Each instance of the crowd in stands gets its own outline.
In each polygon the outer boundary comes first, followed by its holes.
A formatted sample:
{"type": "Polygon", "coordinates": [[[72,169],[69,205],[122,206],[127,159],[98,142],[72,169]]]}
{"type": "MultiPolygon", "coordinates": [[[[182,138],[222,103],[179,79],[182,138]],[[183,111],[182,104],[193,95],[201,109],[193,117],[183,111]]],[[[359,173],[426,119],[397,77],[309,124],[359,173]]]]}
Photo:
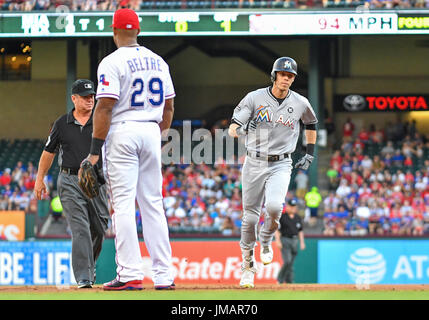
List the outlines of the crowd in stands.
{"type": "Polygon", "coordinates": [[[190,164],[191,165],[168,166],[163,168],[164,184],[163,182],[164,203],[169,226],[174,230],[186,230],[199,229],[208,232],[220,232],[226,235],[238,234],[241,224],[242,207],[241,188],[241,180],[240,165],[234,166],[223,164],[212,166],[202,164],[198,165],[190,164]]]}
{"type": "MultiPolygon", "coordinates": [[[[342,139],[332,154],[329,167],[325,169],[329,182],[329,190],[320,190],[324,197],[319,209],[319,216],[323,223],[323,234],[328,235],[405,235],[409,236],[429,234],[429,135],[422,135],[417,131],[415,122],[408,123],[400,122],[394,124],[388,123],[383,131],[372,126],[357,130],[350,118],[343,126],[342,139]]],[[[196,164],[163,165],[163,187],[164,205],[169,226],[172,233],[201,233],[231,235],[238,235],[240,231],[242,214],[241,177],[241,160],[235,166],[218,161],[216,165],[196,164]]],[[[28,210],[34,200],[33,192],[37,168],[30,162],[26,164],[19,160],[15,166],[10,168],[0,168],[0,210],[28,210]]],[[[289,190],[288,197],[296,197],[300,203],[301,214],[305,212],[305,194],[309,191],[307,187],[308,178],[305,172],[299,170],[294,178],[295,186],[289,190]]],[[[52,177],[46,182],[51,193],[55,192],[52,177]]],[[[137,209],[136,218],[140,229],[140,213],[137,209]]]]}
{"type": "Polygon", "coordinates": [[[267,0],[263,1],[253,0],[208,0],[204,1],[184,0],[169,1],[165,0],[152,1],[146,0],[0,0],[0,9],[4,11],[45,11],[47,10],[54,11],[60,6],[67,6],[70,11],[113,11],[119,8],[130,8],[134,10],[167,9],[190,9],[241,8],[292,8],[301,9],[330,7],[351,8],[361,7],[370,9],[411,8],[424,8],[429,7],[429,0],[267,0]]]}
{"type": "Polygon", "coordinates": [[[416,122],[406,123],[399,121],[395,124],[388,123],[384,131],[374,128],[363,128],[356,134],[353,123],[350,119],[343,125],[343,140],[340,148],[333,153],[327,174],[330,182],[330,195],[324,199],[324,235],[364,235],[368,234],[389,235],[421,235],[429,233],[429,136],[422,135],[416,131],[416,122]]]}
{"type": "Polygon", "coordinates": [[[37,172],[37,168],[30,162],[25,166],[22,161],[18,161],[16,165],[13,169],[9,168],[5,168],[4,170],[0,170],[0,210],[28,210],[30,206],[31,201],[34,200],[33,191],[37,172]]]}

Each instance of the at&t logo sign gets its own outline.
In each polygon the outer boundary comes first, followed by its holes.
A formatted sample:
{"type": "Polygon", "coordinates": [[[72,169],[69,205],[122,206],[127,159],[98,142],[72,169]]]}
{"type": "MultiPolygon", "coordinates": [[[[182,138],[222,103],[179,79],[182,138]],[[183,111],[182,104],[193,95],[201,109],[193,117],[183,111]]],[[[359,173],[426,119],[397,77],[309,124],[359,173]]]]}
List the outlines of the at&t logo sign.
{"type": "Polygon", "coordinates": [[[347,263],[347,272],[353,282],[357,285],[364,285],[375,284],[383,280],[386,273],[386,262],[382,254],[373,248],[365,247],[357,250],[351,254],[347,263]]]}

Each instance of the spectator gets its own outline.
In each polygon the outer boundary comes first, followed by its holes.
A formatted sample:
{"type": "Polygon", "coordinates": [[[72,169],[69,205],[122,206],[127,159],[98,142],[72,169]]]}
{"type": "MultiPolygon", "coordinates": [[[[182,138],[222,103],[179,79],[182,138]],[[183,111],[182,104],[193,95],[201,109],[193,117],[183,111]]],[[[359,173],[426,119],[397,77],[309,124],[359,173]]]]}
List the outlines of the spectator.
{"type": "Polygon", "coordinates": [[[385,128],[386,138],[389,141],[394,141],[396,140],[396,136],[395,127],[389,120],[386,124],[385,128]]]}
{"type": "Polygon", "coordinates": [[[393,165],[397,167],[401,167],[403,164],[403,162],[405,159],[404,155],[402,154],[400,150],[396,150],[392,158],[392,165],[393,165]]]}
{"type": "Polygon", "coordinates": [[[131,0],[129,1],[129,5],[128,7],[133,10],[135,11],[139,11],[141,7],[142,1],[143,0],[131,0]]]}
{"type": "Polygon", "coordinates": [[[388,141],[386,145],[381,149],[380,153],[382,156],[386,156],[388,154],[393,155],[395,152],[395,150],[393,146],[393,142],[392,141],[388,141]]]}
{"type": "Polygon", "coordinates": [[[308,176],[304,170],[299,170],[296,176],[295,175],[296,189],[296,194],[299,199],[304,199],[305,195],[307,191],[308,183],[308,176]]]}
{"type": "Polygon", "coordinates": [[[87,11],[96,11],[97,9],[97,0],[86,0],[84,5],[84,9],[82,10],[87,11]]]}
{"type": "Polygon", "coordinates": [[[10,168],[6,168],[3,173],[1,177],[0,178],[0,184],[3,186],[9,185],[12,181],[12,176],[10,175],[11,171],[11,169],[10,168]]]}
{"type": "Polygon", "coordinates": [[[341,165],[343,161],[343,156],[342,158],[340,150],[335,150],[330,160],[330,167],[335,167],[335,165],[341,166],[339,165],[341,165]]]}
{"type": "Polygon", "coordinates": [[[372,143],[375,144],[379,145],[383,143],[384,139],[384,133],[382,130],[378,130],[374,124],[372,124],[370,125],[369,134],[369,138],[372,143]]]}
{"type": "Polygon", "coordinates": [[[86,11],[86,0],[73,0],[72,3],[72,11],[86,11]]]}
{"type": "Polygon", "coordinates": [[[22,8],[24,12],[25,11],[32,11],[34,9],[36,2],[36,0],[25,0],[22,8]]]}
{"type": "Polygon", "coordinates": [[[336,163],[335,166],[328,169],[326,173],[327,176],[329,181],[329,189],[330,191],[335,190],[338,188],[339,182],[339,177],[340,177],[339,173],[337,169],[339,167],[336,163]]]}
{"type": "Polygon", "coordinates": [[[322,201],[322,198],[316,186],[313,186],[311,189],[305,196],[306,207],[307,207],[309,214],[306,215],[307,221],[309,222],[310,226],[314,226],[317,223],[318,211],[319,206],[322,201]]]}
{"type": "Polygon", "coordinates": [[[365,155],[363,161],[362,159],[361,165],[363,169],[372,169],[373,165],[373,162],[371,158],[367,155],[365,155]]]}
{"type": "Polygon", "coordinates": [[[351,189],[348,185],[347,181],[348,180],[342,179],[339,186],[336,191],[337,196],[341,198],[344,198],[350,193],[351,189]]]}
{"type": "Polygon", "coordinates": [[[343,235],[345,230],[345,227],[350,215],[350,211],[343,205],[341,203],[338,207],[338,209],[335,213],[336,220],[335,227],[335,231],[336,235],[343,235]]]}
{"type": "Polygon", "coordinates": [[[236,230],[235,224],[233,222],[231,217],[230,216],[226,216],[224,220],[220,229],[221,230],[223,235],[232,235],[237,233],[236,230]]]}
{"type": "Polygon", "coordinates": [[[356,209],[356,217],[365,219],[369,219],[369,218],[371,215],[371,213],[366,202],[367,201],[360,201],[359,205],[356,209]]]}
{"type": "Polygon", "coordinates": [[[175,215],[175,210],[171,211],[170,216],[167,217],[168,226],[171,227],[180,227],[182,219],[180,218],[175,215]]]}
{"type": "Polygon", "coordinates": [[[359,140],[365,145],[369,143],[370,141],[370,134],[366,129],[365,127],[362,127],[358,135],[359,140]]]}
{"type": "Polygon", "coordinates": [[[381,160],[379,155],[374,155],[372,164],[372,168],[376,170],[383,170],[385,167],[385,165],[383,161],[381,160]]]}
{"type": "Polygon", "coordinates": [[[355,127],[354,123],[352,122],[350,118],[347,118],[347,119],[343,126],[343,140],[344,142],[348,142],[352,140],[353,138],[354,131],[355,127]]]}
{"type": "Polygon", "coordinates": [[[340,203],[340,199],[338,198],[334,192],[330,192],[328,196],[323,201],[324,207],[326,208],[330,208],[332,211],[335,207],[336,209],[340,203]]]}
{"type": "Polygon", "coordinates": [[[63,208],[61,203],[60,198],[57,194],[51,201],[50,205],[53,219],[54,219],[54,222],[58,222],[58,221],[62,216],[63,208]]]}
{"type": "Polygon", "coordinates": [[[186,212],[180,205],[180,201],[176,201],[173,205],[173,206],[166,210],[166,213],[167,217],[170,217],[174,215],[179,218],[183,218],[187,216],[186,212]]]}

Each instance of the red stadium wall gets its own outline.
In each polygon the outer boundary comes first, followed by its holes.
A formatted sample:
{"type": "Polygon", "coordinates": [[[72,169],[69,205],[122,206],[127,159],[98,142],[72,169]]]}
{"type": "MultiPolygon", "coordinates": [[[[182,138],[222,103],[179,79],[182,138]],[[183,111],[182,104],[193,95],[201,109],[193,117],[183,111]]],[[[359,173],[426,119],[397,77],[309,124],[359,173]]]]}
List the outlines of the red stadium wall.
{"type": "MultiPolygon", "coordinates": [[[[241,253],[238,241],[175,241],[171,243],[173,256],[173,266],[176,274],[175,279],[176,284],[214,284],[218,283],[236,285],[239,281],[241,274],[241,253]]],[[[261,284],[271,284],[276,283],[276,277],[282,265],[280,251],[273,242],[274,258],[273,262],[269,265],[265,266],[259,263],[259,250],[260,246],[256,246],[255,255],[258,265],[258,272],[255,279],[261,284]]],[[[140,246],[143,259],[145,272],[146,276],[143,282],[152,284],[151,275],[151,261],[144,243],[140,241],[140,246]]]]}

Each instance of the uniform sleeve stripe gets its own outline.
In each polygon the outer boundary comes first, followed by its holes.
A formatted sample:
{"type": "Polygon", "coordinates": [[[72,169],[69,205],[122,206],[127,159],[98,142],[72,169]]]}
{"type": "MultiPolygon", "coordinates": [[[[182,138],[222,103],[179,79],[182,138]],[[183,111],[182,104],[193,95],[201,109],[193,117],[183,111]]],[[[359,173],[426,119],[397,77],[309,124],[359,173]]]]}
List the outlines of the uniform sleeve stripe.
{"type": "Polygon", "coordinates": [[[232,118],[232,122],[233,121],[242,126],[243,124],[243,123],[235,118],[232,118]]]}
{"type": "Polygon", "coordinates": [[[167,95],[166,94],[165,98],[175,97],[176,95],[174,92],[173,94],[167,95]]]}
{"type": "Polygon", "coordinates": [[[119,96],[115,94],[109,93],[103,93],[96,95],[96,99],[103,97],[106,97],[115,98],[119,100],[119,96]]]}

